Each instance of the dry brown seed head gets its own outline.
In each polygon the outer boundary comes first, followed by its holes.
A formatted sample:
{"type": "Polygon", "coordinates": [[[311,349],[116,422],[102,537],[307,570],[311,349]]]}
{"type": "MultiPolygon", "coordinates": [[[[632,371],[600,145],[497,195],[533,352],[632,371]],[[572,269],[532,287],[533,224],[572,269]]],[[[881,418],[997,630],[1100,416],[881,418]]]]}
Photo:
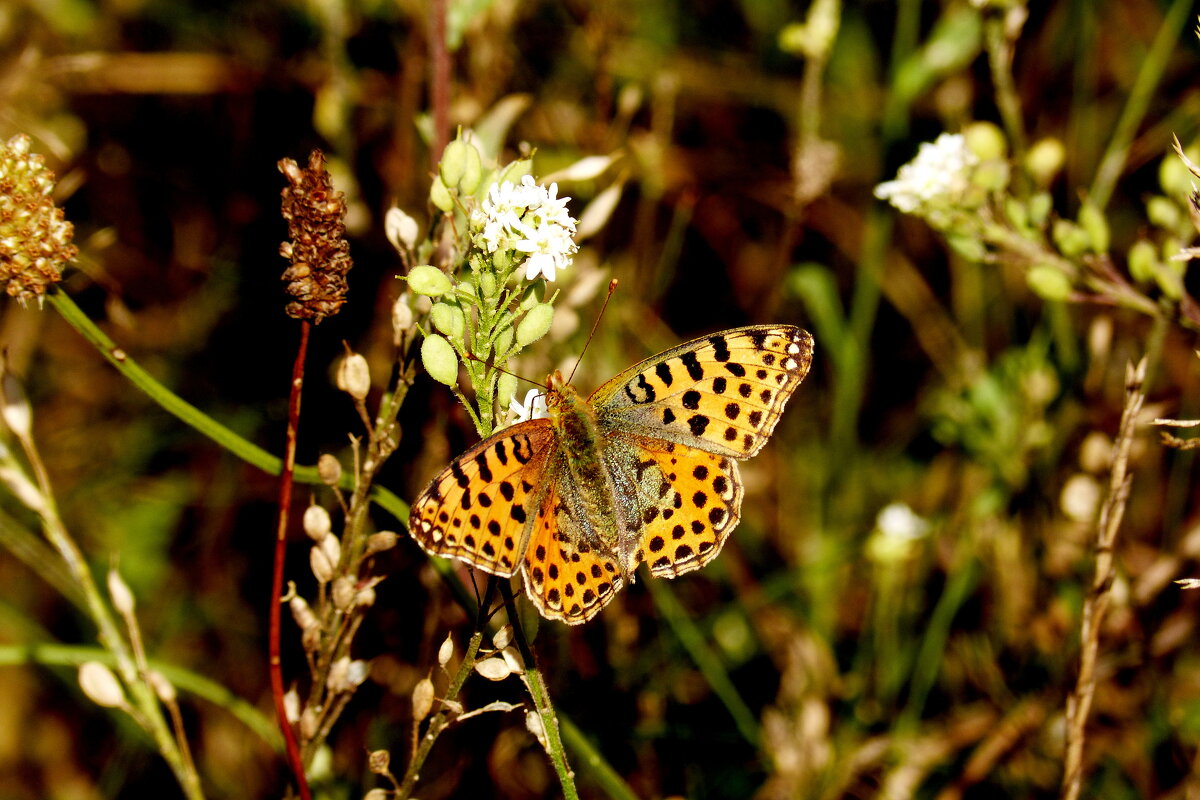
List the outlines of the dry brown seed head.
{"type": "Polygon", "coordinates": [[[287,283],[286,291],[295,299],[285,309],[291,317],[318,323],[337,312],[344,303],[348,287],[346,276],[352,265],[344,224],[346,205],[342,194],[334,190],[331,178],[324,165],[324,157],[320,150],[313,150],[307,169],[301,169],[291,158],[279,161],[279,168],[289,182],[282,192],[282,215],[288,223],[290,241],[281,246],[281,254],[292,262],[281,278],[287,283]]]}

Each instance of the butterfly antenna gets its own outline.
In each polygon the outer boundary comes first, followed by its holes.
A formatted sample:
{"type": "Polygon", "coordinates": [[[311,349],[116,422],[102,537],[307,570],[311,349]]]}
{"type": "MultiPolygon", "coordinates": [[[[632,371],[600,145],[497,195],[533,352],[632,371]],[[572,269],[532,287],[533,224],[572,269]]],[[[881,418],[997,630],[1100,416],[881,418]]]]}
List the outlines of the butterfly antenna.
{"type": "Polygon", "coordinates": [[[469,352],[464,355],[469,360],[476,361],[487,365],[499,372],[510,375],[516,379],[530,383],[540,387],[543,385],[540,382],[527,378],[497,365],[493,361],[492,363],[469,352]]]}
{"type": "Polygon", "coordinates": [[[607,295],[597,316],[590,331],[584,346],[566,382],[570,383],[573,379],[573,377],[596,332],[611,298],[616,290],[619,283],[618,279],[614,278],[610,282],[608,289],[607,295]]]}

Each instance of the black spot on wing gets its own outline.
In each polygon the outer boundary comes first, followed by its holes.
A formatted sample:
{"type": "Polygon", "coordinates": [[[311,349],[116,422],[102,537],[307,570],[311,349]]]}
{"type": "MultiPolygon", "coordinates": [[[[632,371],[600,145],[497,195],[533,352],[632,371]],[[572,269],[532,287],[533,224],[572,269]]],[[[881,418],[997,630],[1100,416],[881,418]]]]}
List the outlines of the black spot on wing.
{"type": "Polygon", "coordinates": [[[698,380],[704,377],[703,367],[699,363],[695,352],[689,352],[682,355],[680,359],[692,380],[698,380]]]}
{"type": "Polygon", "coordinates": [[[669,364],[666,362],[660,362],[655,368],[655,373],[664,386],[669,387],[673,381],[673,376],[669,364]]]}
{"type": "Polygon", "coordinates": [[[727,362],[730,358],[730,352],[728,346],[724,337],[720,335],[715,335],[709,338],[709,342],[713,345],[714,349],[713,359],[719,362],[727,362]]]}
{"type": "Polygon", "coordinates": [[[647,382],[644,375],[638,375],[637,379],[626,384],[625,389],[625,393],[633,403],[641,405],[653,402],[656,398],[656,394],[653,388],[647,382]]]}

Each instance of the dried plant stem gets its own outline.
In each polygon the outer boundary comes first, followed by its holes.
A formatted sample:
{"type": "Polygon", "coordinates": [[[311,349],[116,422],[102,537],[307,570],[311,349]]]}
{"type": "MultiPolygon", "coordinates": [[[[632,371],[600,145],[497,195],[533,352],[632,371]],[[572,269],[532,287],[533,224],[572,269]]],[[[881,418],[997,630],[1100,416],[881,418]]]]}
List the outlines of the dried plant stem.
{"type": "Polygon", "coordinates": [[[307,320],[301,320],[299,343],[293,369],[289,400],[289,414],[279,493],[279,513],[275,547],[270,616],[269,651],[272,692],[280,728],[284,738],[287,759],[296,779],[299,793],[303,800],[312,800],[306,778],[295,733],[286,713],[280,649],[282,605],[286,540],[292,491],[301,391],[303,383],[304,365],[311,326],[307,320]]]}
{"type": "MultiPolygon", "coordinates": [[[[451,679],[441,703],[441,709],[432,717],[424,735],[415,746],[410,760],[394,796],[398,798],[410,798],[420,776],[420,772],[437,738],[453,721],[458,696],[463,686],[474,670],[476,659],[487,624],[488,614],[499,580],[490,575],[484,595],[477,611],[475,629],[459,667],[451,679]]],[[[420,720],[416,720],[413,725],[419,725],[420,720]]]]}
{"type": "Polygon", "coordinates": [[[578,793],[574,780],[574,774],[567,760],[557,717],[541,674],[537,667],[535,655],[530,647],[521,625],[510,583],[502,579],[499,586],[513,631],[513,637],[524,662],[523,679],[542,724],[546,749],[560,782],[565,800],[578,800],[578,793]]]}
{"type": "Polygon", "coordinates": [[[432,143],[431,154],[433,170],[437,172],[438,162],[449,138],[450,73],[451,69],[450,57],[447,47],[447,0],[433,0],[430,5],[429,38],[431,72],[431,102],[432,106],[434,139],[432,143]]]}
{"type": "Polygon", "coordinates": [[[87,611],[98,628],[101,644],[111,653],[122,680],[132,699],[132,705],[124,707],[152,737],[158,749],[172,770],[189,800],[201,800],[204,796],[194,765],[181,749],[186,746],[183,740],[175,738],[162,713],[158,698],[148,680],[144,661],[135,658],[121,633],[116,620],[95,581],[85,558],[60,518],[47,471],[31,438],[14,430],[37,482],[37,507],[33,509],[41,520],[44,533],[65,564],[82,595],[87,611]]]}
{"type": "Polygon", "coordinates": [[[1143,388],[1148,360],[1144,358],[1136,365],[1127,365],[1124,407],[1115,444],[1108,491],[1097,522],[1095,574],[1082,610],[1080,667],[1075,688],[1066,702],[1067,732],[1062,795],[1063,800],[1075,800],[1079,797],[1082,781],[1082,766],[1086,724],[1094,693],[1096,680],[1095,669],[1099,647],[1099,638],[1113,578],[1114,542],[1124,514],[1132,477],[1128,472],[1128,460],[1138,414],[1145,398],[1143,388]]]}

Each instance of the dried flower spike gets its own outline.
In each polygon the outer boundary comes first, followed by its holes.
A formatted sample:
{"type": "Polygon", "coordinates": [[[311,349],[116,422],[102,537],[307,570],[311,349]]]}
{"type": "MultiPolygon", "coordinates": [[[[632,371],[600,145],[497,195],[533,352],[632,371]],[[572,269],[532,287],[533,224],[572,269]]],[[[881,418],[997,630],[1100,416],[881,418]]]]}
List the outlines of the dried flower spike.
{"type": "Polygon", "coordinates": [[[281,244],[280,254],[292,262],[281,277],[287,284],[286,291],[296,299],[284,309],[293,318],[308,320],[315,324],[336,313],[344,302],[348,287],[346,276],[352,265],[343,221],[346,213],[346,205],[342,194],[334,190],[331,178],[324,166],[324,157],[320,150],[313,150],[307,169],[301,169],[291,158],[279,161],[279,168],[290,184],[282,191],[282,215],[288,223],[290,241],[281,244]]]}
{"type": "Polygon", "coordinates": [[[51,196],[54,184],[54,174],[45,167],[42,156],[30,153],[30,138],[18,134],[0,146],[0,279],[7,294],[16,298],[24,306],[33,298],[40,304],[47,288],[61,281],[62,266],[76,256],[77,248],[72,244],[73,226],[65,220],[62,210],[56,207],[51,196]]]}

